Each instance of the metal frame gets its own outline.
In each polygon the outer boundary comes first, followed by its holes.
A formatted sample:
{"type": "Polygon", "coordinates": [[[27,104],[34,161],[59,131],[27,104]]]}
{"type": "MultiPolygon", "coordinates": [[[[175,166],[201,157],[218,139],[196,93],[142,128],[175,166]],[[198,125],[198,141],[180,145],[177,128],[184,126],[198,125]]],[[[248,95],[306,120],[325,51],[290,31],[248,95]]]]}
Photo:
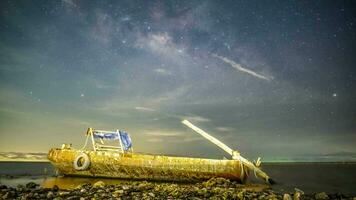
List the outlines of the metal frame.
{"type": "MultiPolygon", "coordinates": [[[[116,151],[118,150],[122,152],[120,153],[125,153],[123,146],[123,145],[120,134],[118,129],[115,131],[114,131],[96,130],[92,128],[88,128],[87,135],[87,137],[91,137],[93,148],[94,151],[116,151]],[[101,140],[101,143],[103,144],[98,144],[95,139],[94,137],[94,133],[117,133],[119,142],[119,146],[117,146],[105,145],[103,140],[101,140]]],[[[129,149],[132,151],[132,148],[129,149]]]]}

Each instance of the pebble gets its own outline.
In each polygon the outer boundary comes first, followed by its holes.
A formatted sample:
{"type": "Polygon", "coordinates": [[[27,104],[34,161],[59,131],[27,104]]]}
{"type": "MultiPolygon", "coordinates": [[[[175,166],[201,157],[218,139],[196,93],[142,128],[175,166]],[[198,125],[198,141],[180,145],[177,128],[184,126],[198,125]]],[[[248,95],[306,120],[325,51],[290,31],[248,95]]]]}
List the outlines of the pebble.
{"type": "Polygon", "coordinates": [[[104,187],[105,185],[106,184],[102,181],[97,181],[97,182],[93,184],[94,189],[95,188],[100,187],[104,187]]]}
{"type": "Polygon", "coordinates": [[[30,182],[26,184],[26,188],[34,189],[35,188],[38,186],[39,186],[39,185],[33,182],[30,182]]]}
{"type": "Polygon", "coordinates": [[[52,199],[54,196],[53,192],[51,191],[50,190],[47,194],[47,198],[50,199],[52,199]]]}
{"type": "Polygon", "coordinates": [[[52,191],[57,192],[59,189],[60,188],[56,185],[55,184],[52,188],[52,191]]]}
{"type": "Polygon", "coordinates": [[[318,200],[325,200],[329,199],[328,195],[324,192],[319,193],[315,194],[315,199],[318,200]]]}
{"type": "Polygon", "coordinates": [[[283,200],[292,200],[292,197],[288,194],[284,194],[283,196],[283,200]]]}
{"type": "Polygon", "coordinates": [[[300,200],[301,199],[301,195],[303,195],[299,192],[297,191],[294,193],[293,200],[300,200]]]}

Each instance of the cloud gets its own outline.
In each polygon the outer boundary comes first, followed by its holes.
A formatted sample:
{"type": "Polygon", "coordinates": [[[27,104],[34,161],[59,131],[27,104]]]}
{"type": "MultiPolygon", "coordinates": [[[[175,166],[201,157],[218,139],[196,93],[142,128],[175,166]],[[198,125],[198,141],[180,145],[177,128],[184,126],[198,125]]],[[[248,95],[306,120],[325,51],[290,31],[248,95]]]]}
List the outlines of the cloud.
{"type": "Polygon", "coordinates": [[[165,69],[161,68],[156,68],[158,69],[154,69],[154,73],[155,71],[157,74],[167,76],[167,75],[171,75],[173,74],[169,71],[165,69]]]}
{"type": "Polygon", "coordinates": [[[159,142],[163,142],[163,139],[157,138],[151,138],[146,141],[154,143],[159,142]]]}
{"type": "Polygon", "coordinates": [[[232,130],[234,129],[230,127],[216,127],[216,130],[223,132],[233,131],[232,130]]]}
{"type": "Polygon", "coordinates": [[[135,107],[136,110],[143,111],[145,111],[152,112],[156,110],[151,108],[145,107],[135,107]]]}
{"type": "Polygon", "coordinates": [[[151,136],[168,137],[173,137],[182,135],[183,134],[179,132],[165,131],[161,131],[157,130],[157,131],[146,132],[143,134],[151,136]]]}
{"type": "Polygon", "coordinates": [[[62,2],[71,7],[77,7],[77,4],[72,0],[62,0],[62,2]]]}
{"type": "Polygon", "coordinates": [[[211,121],[211,119],[200,116],[187,116],[183,118],[193,122],[207,122],[211,121]]]}
{"type": "Polygon", "coordinates": [[[218,58],[228,64],[229,64],[234,68],[240,71],[251,75],[257,78],[269,81],[273,80],[272,79],[271,77],[267,77],[263,75],[257,73],[249,69],[243,67],[239,64],[225,57],[220,56],[216,54],[212,54],[213,57],[218,58]]]}

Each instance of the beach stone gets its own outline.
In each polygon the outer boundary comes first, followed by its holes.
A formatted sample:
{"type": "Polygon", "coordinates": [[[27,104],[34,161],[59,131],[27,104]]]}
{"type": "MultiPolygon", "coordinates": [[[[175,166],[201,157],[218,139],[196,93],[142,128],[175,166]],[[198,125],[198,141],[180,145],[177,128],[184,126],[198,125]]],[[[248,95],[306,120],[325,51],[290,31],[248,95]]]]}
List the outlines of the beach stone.
{"type": "Polygon", "coordinates": [[[34,189],[35,188],[38,186],[39,186],[39,185],[33,182],[30,182],[26,184],[26,188],[34,189]]]}
{"type": "Polygon", "coordinates": [[[6,192],[2,197],[2,199],[8,199],[12,197],[11,193],[10,192],[6,192]]]}
{"type": "Polygon", "coordinates": [[[297,188],[294,188],[295,192],[293,198],[293,200],[300,200],[302,195],[304,194],[304,191],[301,190],[297,188]]]}
{"type": "Polygon", "coordinates": [[[301,193],[297,191],[297,192],[294,193],[293,200],[300,200],[301,198],[301,193]]]}
{"type": "Polygon", "coordinates": [[[53,192],[51,191],[49,191],[46,196],[47,196],[48,199],[52,199],[54,196],[53,192]]]}
{"type": "Polygon", "coordinates": [[[57,192],[59,189],[60,188],[56,185],[55,184],[52,188],[52,191],[57,192]]]}
{"type": "Polygon", "coordinates": [[[65,191],[61,191],[57,194],[60,196],[66,196],[70,194],[70,192],[65,191]]]}
{"type": "Polygon", "coordinates": [[[319,193],[315,194],[315,199],[318,200],[324,200],[329,199],[328,195],[324,192],[319,193]]]}
{"type": "Polygon", "coordinates": [[[292,200],[292,197],[288,194],[284,194],[283,196],[283,200],[292,200]]]}
{"type": "Polygon", "coordinates": [[[151,192],[147,194],[149,195],[149,196],[153,198],[155,197],[155,194],[151,192]]]}
{"type": "Polygon", "coordinates": [[[68,197],[65,199],[70,200],[80,200],[80,197],[78,196],[70,196],[72,197],[68,197]]]}
{"type": "Polygon", "coordinates": [[[100,187],[104,187],[105,185],[106,184],[102,181],[97,181],[97,182],[93,184],[94,189],[95,188],[100,187]]]}

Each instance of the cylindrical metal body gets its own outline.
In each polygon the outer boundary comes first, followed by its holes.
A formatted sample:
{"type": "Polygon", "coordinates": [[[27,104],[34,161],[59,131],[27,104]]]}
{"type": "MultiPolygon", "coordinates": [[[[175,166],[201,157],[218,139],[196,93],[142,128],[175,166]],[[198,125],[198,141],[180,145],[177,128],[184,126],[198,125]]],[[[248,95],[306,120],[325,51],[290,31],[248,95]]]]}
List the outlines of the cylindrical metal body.
{"type": "Polygon", "coordinates": [[[179,157],[156,155],[152,155],[129,153],[122,154],[118,152],[105,151],[81,151],[73,149],[51,149],[48,154],[48,158],[55,167],[64,175],[79,176],[104,177],[113,178],[136,179],[158,180],[181,181],[189,181],[206,180],[215,177],[221,177],[233,180],[244,182],[247,177],[247,169],[239,160],[222,160],[197,158],[179,157]],[[87,170],[75,170],[73,163],[77,156],[82,152],[87,154],[91,162],[87,170]]]}

